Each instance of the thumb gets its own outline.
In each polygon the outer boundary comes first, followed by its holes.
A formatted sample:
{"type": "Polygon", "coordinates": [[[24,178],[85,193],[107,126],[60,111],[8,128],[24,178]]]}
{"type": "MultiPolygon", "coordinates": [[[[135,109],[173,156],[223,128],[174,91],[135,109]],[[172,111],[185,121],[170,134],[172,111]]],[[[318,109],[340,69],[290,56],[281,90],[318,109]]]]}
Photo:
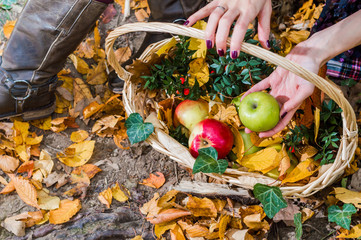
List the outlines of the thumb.
{"type": "Polygon", "coordinates": [[[272,5],[271,1],[266,1],[265,5],[264,6],[260,12],[258,16],[258,37],[261,44],[264,48],[269,49],[270,49],[269,39],[270,31],[270,22],[272,11],[272,5]]]}
{"type": "Polygon", "coordinates": [[[241,102],[244,98],[245,97],[251,93],[261,91],[266,89],[270,87],[270,78],[268,77],[254,85],[253,87],[246,92],[245,93],[242,97],[241,100],[241,102]]]}

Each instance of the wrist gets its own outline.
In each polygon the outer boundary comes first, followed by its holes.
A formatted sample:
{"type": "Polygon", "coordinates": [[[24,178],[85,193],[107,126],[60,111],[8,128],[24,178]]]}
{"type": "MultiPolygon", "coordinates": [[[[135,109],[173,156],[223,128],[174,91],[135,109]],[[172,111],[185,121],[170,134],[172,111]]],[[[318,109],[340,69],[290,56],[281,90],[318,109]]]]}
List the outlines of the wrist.
{"type": "Polygon", "coordinates": [[[327,44],[323,43],[325,42],[320,42],[320,40],[323,39],[318,36],[318,33],[316,33],[308,39],[306,41],[302,42],[295,47],[299,47],[298,46],[302,49],[303,54],[307,55],[308,57],[312,59],[314,63],[318,65],[320,67],[324,65],[329,59],[329,52],[327,48],[327,44]]]}

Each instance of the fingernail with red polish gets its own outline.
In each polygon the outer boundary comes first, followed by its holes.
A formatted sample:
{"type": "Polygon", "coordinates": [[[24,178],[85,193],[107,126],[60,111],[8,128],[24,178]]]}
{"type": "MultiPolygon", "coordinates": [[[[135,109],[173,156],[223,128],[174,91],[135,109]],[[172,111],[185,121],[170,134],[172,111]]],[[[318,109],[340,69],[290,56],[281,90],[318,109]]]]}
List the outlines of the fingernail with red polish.
{"type": "Polygon", "coordinates": [[[186,26],[189,24],[189,20],[185,21],[183,25],[186,26]]]}
{"type": "Polygon", "coordinates": [[[268,40],[267,39],[266,44],[268,48],[272,47],[270,45],[270,41],[268,40]]]}
{"type": "Polygon", "coordinates": [[[232,59],[236,59],[238,56],[238,52],[236,51],[232,51],[231,56],[232,59]]]}
{"type": "Polygon", "coordinates": [[[287,114],[287,112],[284,112],[281,117],[282,118],[284,118],[287,114]]]}
{"type": "Polygon", "coordinates": [[[224,51],[225,50],[221,49],[216,50],[218,51],[219,56],[224,56],[224,51]]]}
{"type": "Polygon", "coordinates": [[[212,47],[212,41],[210,40],[206,40],[206,43],[207,49],[211,49],[212,47]]]}

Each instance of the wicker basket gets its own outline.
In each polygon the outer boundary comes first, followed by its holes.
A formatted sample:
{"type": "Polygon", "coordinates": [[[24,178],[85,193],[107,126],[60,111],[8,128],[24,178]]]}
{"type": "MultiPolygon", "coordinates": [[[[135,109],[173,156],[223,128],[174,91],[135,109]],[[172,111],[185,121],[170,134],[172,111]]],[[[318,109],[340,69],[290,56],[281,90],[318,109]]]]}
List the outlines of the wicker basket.
{"type": "MultiPolygon", "coordinates": [[[[307,70],[285,58],[257,46],[243,42],[241,51],[257,57],[284,68],[309,81],[324,92],[338,104],[343,110],[342,116],[343,122],[343,134],[336,158],[333,164],[323,165],[319,170],[318,176],[311,182],[302,186],[280,186],[283,195],[287,197],[305,197],[313,194],[331,184],[343,175],[345,169],[352,161],[358,140],[356,119],[354,111],[337,86],[331,82],[307,70]]],[[[137,112],[147,118],[149,114],[144,112],[144,106],[146,102],[153,101],[144,94],[142,104],[138,101],[134,101],[136,94],[137,86],[129,81],[130,77],[130,73],[123,69],[116,60],[113,47],[115,40],[120,36],[127,33],[140,31],[151,32],[162,32],[202,39],[204,39],[204,31],[170,23],[153,23],[137,23],[127,24],[117,28],[109,34],[106,40],[106,52],[109,64],[113,67],[120,78],[125,80],[123,95],[123,101],[127,114],[137,112]]],[[[165,125],[159,122],[155,127],[154,133],[146,140],[153,148],[169,157],[179,163],[187,167],[192,168],[195,160],[189,152],[189,150],[167,134],[168,130],[165,125]]],[[[257,173],[245,172],[228,168],[224,174],[207,174],[208,176],[228,182],[229,184],[251,189],[257,183],[279,186],[281,182],[257,173]]],[[[139,58],[146,62],[151,55],[171,39],[167,39],[151,45],[150,45],[139,58]]],[[[157,103],[153,102],[153,106],[157,106],[157,103]]]]}

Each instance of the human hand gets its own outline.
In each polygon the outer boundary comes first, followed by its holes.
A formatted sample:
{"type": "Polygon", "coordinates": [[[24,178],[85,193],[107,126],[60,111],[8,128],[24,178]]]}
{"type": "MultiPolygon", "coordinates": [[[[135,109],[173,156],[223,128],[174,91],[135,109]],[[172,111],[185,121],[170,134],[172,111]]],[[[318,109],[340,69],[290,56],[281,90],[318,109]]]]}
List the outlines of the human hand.
{"type": "Polygon", "coordinates": [[[233,30],[231,41],[230,50],[232,58],[237,58],[246,32],[248,28],[249,23],[258,17],[258,37],[260,42],[263,47],[269,49],[270,20],[272,11],[272,7],[271,0],[215,0],[210,3],[189,17],[184,25],[191,26],[199,20],[209,16],[209,18],[205,33],[205,37],[208,49],[212,48],[215,42],[219,56],[223,56],[226,51],[227,45],[227,41],[231,27],[234,21],[237,20],[233,30]]]}
{"type": "MultiPolygon", "coordinates": [[[[280,120],[274,128],[268,131],[259,133],[259,137],[270,137],[284,129],[293,116],[296,111],[306,98],[312,94],[315,86],[308,81],[278,66],[277,69],[267,78],[258,83],[245,93],[241,100],[250,93],[264,90],[268,88],[271,88],[270,94],[277,100],[280,106],[280,120]]],[[[286,58],[300,65],[306,69],[317,74],[320,67],[319,63],[307,53],[308,51],[302,44],[298,44],[286,57],[286,58]]],[[[246,128],[246,133],[252,132],[246,128]]]]}

